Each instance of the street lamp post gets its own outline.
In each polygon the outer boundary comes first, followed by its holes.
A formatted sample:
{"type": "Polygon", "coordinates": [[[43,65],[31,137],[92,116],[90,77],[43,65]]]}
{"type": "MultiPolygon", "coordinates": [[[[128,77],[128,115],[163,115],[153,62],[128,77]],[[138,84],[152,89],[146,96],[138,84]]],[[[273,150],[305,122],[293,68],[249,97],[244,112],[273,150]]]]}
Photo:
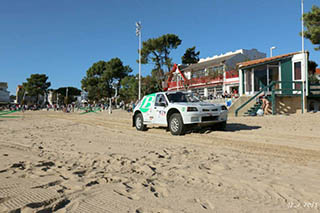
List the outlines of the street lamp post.
{"type": "Polygon", "coordinates": [[[141,21],[137,22],[136,23],[136,34],[139,38],[139,86],[138,97],[140,101],[141,98],[141,31],[142,27],[141,25],[141,21]]]}
{"type": "Polygon", "coordinates": [[[272,57],[272,50],[277,48],[274,46],[270,48],[270,57],[272,57]]]}
{"type": "Polygon", "coordinates": [[[302,79],[302,90],[303,102],[302,113],[304,113],[305,101],[306,103],[305,96],[305,80],[307,80],[306,63],[306,59],[304,47],[304,21],[303,17],[304,9],[304,2],[305,1],[301,0],[301,17],[302,15],[301,23],[302,33],[301,31],[302,41],[302,51],[301,51],[303,55],[303,63],[302,70],[304,74],[304,79],[302,79]]]}

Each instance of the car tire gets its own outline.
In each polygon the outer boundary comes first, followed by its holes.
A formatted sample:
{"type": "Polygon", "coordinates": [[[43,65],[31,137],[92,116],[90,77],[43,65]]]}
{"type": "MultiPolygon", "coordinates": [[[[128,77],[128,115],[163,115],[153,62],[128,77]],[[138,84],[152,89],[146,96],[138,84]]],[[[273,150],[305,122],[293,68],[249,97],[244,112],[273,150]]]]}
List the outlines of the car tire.
{"type": "Polygon", "coordinates": [[[169,128],[172,135],[183,135],[185,131],[185,124],[184,126],[183,121],[181,115],[179,113],[175,113],[171,115],[169,121],[169,128]]]}
{"type": "Polygon", "coordinates": [[[145,131],[147,129],[146,125],[143,124],[143,117],[141,113],[140,113],[136,115],[135,118],[135,126],[138,131],[145,131]]]}
{"type": "Polygon", "coordinates": [[[225,131],[227,126],[227,121],[223,121],[225,122],[218,123],[217,126],[217,130],[221,131],[225,131]]]}

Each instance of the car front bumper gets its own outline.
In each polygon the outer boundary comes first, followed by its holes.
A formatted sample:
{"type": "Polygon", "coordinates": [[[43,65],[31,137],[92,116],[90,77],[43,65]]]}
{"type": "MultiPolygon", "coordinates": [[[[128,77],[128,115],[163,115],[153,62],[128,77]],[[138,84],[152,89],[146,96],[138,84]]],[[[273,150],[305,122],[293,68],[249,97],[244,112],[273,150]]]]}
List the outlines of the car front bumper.
{"type": "Polygon", "coordinates": [[[226,121],[227,121],[228,111],[226,110],[222,111],[213,113],[200,113],[195,112],[193,113],[189,112],[184,114],[183,117],[183,123],[186,124],[209,124],[220,123],[226,121]]]}

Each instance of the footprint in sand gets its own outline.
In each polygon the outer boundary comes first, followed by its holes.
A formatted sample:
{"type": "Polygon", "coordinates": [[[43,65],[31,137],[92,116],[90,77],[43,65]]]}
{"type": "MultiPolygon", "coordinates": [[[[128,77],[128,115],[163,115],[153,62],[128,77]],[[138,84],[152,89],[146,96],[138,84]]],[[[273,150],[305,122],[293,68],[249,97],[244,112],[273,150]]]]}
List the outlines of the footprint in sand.
{"type": "Polygon", "coordinates": [[[200,200],[199,198],[195,198],[194,201],[199,204],[202,208],[208,210],[212,210],[210,211],[214,210],[214,206],[207,200],[200,200]]]}

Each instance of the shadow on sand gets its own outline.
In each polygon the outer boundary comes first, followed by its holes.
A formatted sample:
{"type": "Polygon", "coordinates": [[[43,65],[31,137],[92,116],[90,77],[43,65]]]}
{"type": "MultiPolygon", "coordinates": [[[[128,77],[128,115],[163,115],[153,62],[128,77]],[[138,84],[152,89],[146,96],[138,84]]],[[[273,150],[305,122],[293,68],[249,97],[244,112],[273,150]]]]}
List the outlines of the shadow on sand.
{"type": "MultiPolygon", "coordinates": [[[[187,128],[185,134],[196,133],[202,134],[206,134],[217,131],[229,132],[244,131],[259,129],[262,127],[260,126],[249,126],[244,124],[238,123],[229,123],[231,124],[227,124],[227,126],[225,130],[219,130],[213,126],[206,126],[204,127],[194,126],[187,128]]],[[[158,127],[151,127],[151,129],[162,129],[165,131],[169,131],[166,127],[160,126],[156,126],[158,127]]],[[[147,131],[149,128],[148,126],[147,131]]]]}
{"type": "Polygon", "coordinates": [[[227,127],[225,131],[230,132],[240,131],[245,130],[252,130],[259,129],[262,127],[260,126],[249,126],[244,124],[238,123],[230,123],[232,124],[227,124],[227,127]]]}

